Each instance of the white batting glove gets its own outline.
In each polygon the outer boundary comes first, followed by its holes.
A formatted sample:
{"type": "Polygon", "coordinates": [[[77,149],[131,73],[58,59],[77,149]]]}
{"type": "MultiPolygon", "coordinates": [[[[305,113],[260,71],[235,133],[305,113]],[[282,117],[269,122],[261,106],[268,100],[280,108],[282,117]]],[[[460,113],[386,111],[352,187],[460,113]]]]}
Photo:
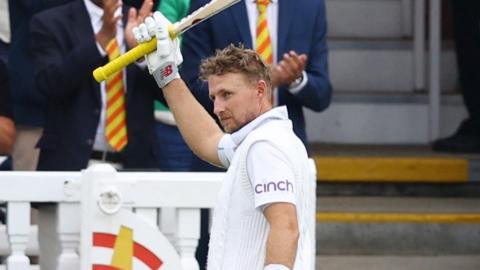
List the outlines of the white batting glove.
{"type": "Polygon", "coordinates": [[[264,270],[290,270],[289,268],[283,265],[279,264],[270,264],[266,266],[265,265],[264,270]]]}
{"type": "Polygon", "coordinates": [[[152,16],[145,19],[145,23],[140,24],[138,27],[133,28],[133,34],[138,43],[142,43],[150,41],[154,36],[157,40],[157,50],[145,56],[150,74],[152,74],[157,83],[160,88],[164,88],[169,82],[176,78],[180,78],[178,71],[178,66],[184,61],[180,51],[179,42],[178,38],[171,40],[169,35],[168,28],[171,24],[165,16],[157,11],[152,16]]]}

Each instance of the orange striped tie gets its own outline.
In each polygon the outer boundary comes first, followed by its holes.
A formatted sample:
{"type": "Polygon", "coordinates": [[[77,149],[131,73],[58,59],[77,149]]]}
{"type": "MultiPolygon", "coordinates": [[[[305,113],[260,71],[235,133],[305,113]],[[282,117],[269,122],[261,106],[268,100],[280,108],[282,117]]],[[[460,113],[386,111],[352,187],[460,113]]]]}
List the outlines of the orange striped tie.
{"type": "Polygon", "coordinates": [[[264,61],[268,64],[273,64],[273,53],[271,41],[268,27],[266,11],[269,4],[269,0],[257,0],[257,6],[259,13],[256,32],[256,51],[264,61]]]}
{"type": "MultiPolygon", "coordinates": [[[[123,79],[123,70],[120,70],[107,79],[106,84],[107,105],[106,130],[105,134],[108,142],[116,151],[121,151],[126,145],[128,141],[127,136],[125,101],[125,91],[123,79]]],[[[110,61],[116,58],[120,55],[120,50],[119,45],[116,39],[112,39],[107,46],[107,53],[110,61]]]]}

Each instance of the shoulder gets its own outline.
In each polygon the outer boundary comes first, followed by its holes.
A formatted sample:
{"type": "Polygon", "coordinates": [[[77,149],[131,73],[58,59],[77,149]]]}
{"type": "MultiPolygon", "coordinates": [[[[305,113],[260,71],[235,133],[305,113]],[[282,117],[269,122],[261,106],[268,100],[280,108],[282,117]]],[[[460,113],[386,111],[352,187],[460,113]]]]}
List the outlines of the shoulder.
{"type": "Polygon", "coordinates": [[[82,3],[78,1],[73,1],[73,2],[58,6],[46,9],[36,14],[32,17],[31,25],[34,26],[38,23],[43,22],[48,24],[63,21],[68,18],[71,17],[71,13],[75,6],[79,7],[82,3]]]}

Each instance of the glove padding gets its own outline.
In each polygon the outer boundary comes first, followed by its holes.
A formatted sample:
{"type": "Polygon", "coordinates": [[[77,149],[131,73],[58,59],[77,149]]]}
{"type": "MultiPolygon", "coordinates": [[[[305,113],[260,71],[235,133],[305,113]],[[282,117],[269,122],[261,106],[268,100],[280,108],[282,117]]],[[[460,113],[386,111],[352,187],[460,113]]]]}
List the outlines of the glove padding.
{"type": "Polygon", "coordinates": [[[145,19],[145,22],[136,27],[132,30],[135,38],[138,43],[144,43],[149,41],[155,36],[157,40],[157,50],[145,56],[150,74],[152,74],[157,83],[160,88],[164,88],[169,82],[176,78],[180,78],[178,71],[178,66],[184,61],[180,51],[179,42],[178,38],[172,39],[170,38],[168,29],[171,24],[167,18],[157,10],[152,16],[145,19]]]}

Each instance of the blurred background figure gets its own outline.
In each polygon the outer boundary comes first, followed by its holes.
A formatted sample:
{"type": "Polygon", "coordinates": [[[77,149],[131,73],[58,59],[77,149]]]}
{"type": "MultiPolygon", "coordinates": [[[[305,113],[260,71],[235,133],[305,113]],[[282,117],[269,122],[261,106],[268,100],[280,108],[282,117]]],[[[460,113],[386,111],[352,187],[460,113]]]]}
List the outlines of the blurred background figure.
{"type": "Polygon", "coordinates": [[[137,45],[131,29],[144,19],[151,12],[153,5],[152,0],[145,0],[140,10],[123,6],[119,0],[77,0],[65,5],[50,9],[34,16],[31,23],[31,44],[35,68],[35,76],[38,89],[48,100],[45,129],[38,144],[40,151],[38,170],[80,170],[95,162],[107,162],[118,168],[135,169],[152,169],[156,167],[153,109],[154,98],[162,98],[153,79],[149,75],[145,65],[139,64],[131,65],[115,74],[108,80],[99,84],[92,78],[92,71],[127,50],[137,45]]]}
{"type": "MultiPolygon", "coordinates": [[[[158,145],[157,151],[158,157],[158,168],[162,171],[190,171],[192,160],[194,156],[193,153],[186,144],[181,135],[177,127],[172,114],[167,107],[159,101],[155,101],[155,132],[157,137],[158,145]]],[[[188,13],[190,5],[190,0],[162,0],[159,4],[158,9],[170,22],[174,23],[185,17],[188,13]]]]}
{"type": "Polygon", "coordinates": [[[469,153],[480,153],[480,70],[479,66],[480,60],[480,2],[467,0],[451,0],[452,9],[455,50],[456,52],[460,86],[464,103],[468,113],[468,118],[463,121],[454,134],[448,137],[434,141],[432,150],[446,152],[469,153]]]}
{"type": "Polygon", "coordinates": [[[4,61],[5,63],[7,60],[8,50],[9,44],[11,40],[10,21],[9,16],[9,5],[8,0],[0,0],[0,60],[4,61]]]}
{"type": "Polygon", "coordinates": [[[11,154],[11,153],[15,139],[15,125],[13,121],[12,111],[11,106],[11,100],[8,80],[8,76],[5,63],[0,60],[0,156],[5,156],[11,154]]]}
{"type": "Polygon", "coordinates": [[[30,42],[29,24],[32,16],[37,13],[43,10],[66,3],[72,0],[9,0],[9,6],[11,33],[11,44],[8,55],[8,68],[9,72],[14,115],[17,128],[17,136],[12,155],[13,159],[13,166],[14,170],[35,170],[37,166],[39,151],[36,147],[36,145],[41,136],[44,123],[46,102],[44,96],[40,93],[35,85],[33,70],[33,64],[29,46],[30,42]]]}

